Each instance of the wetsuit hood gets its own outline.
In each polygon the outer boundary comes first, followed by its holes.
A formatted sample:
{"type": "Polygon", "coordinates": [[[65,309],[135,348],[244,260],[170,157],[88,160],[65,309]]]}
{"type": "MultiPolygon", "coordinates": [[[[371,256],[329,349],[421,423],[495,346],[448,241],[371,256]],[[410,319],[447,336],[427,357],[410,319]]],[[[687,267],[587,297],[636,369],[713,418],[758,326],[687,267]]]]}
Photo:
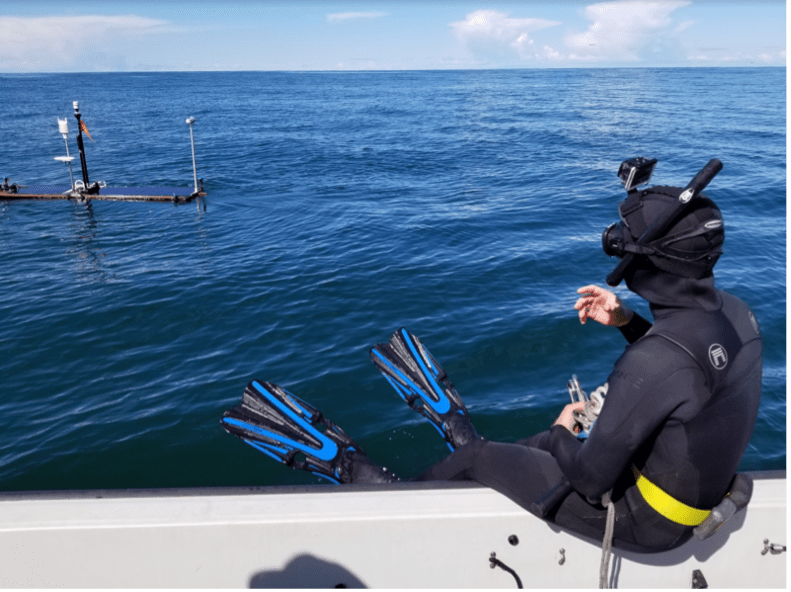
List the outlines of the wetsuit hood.
{"type": "Polygon", "coordinates": [[[619,206],[621,221],[607,229],[603,235],[603,246],[606,254],[622,256],[626,252],[634,252],[637,256],[624,275],[628,288],[648,301],[655,316],[660,309],[677,308],[717,311],[723,304],[714,284],[713,268],[722,252],[724,232],[721,212],[714,202],[702,195],[696,198],[671,225],[664,235],[644,245],[636,245],[637,240],[681,195],[682,189],[677,187],[659,186],[641,192],[633,191],[619,206]]]}
{"type": "Polygon", "coordinates": [[[715,287],[714,277],[711,273],[702,278],[688,278],[664,272],[648,263],[629,271],[625,277],[626,284],[630,291],[634,292],[649,302],[653,314],[661,313],[664,309],[673,308],[700,309],[709,312],[719,310],[723,304],[721,298],[715,287]]]}
{"type": "Polygon", "coordinates": [[[721,212],[714,202],[702,195],[686,206],[660,235],[649,240],[644,237],[653,229],[652,225],[674,210],[682,194],[682,189],[677,187],[659,186],[640,192],[633,190],[619,206],[620,222],[612,224],[602,233],[602,248],[607,255],[622,258],[629,253],[635,257],[635,265],[643,267],[650,263],[650,267],[669,273],[689,278],[701,279],[708,276],[722,253],[724,230],[721,212]]]}

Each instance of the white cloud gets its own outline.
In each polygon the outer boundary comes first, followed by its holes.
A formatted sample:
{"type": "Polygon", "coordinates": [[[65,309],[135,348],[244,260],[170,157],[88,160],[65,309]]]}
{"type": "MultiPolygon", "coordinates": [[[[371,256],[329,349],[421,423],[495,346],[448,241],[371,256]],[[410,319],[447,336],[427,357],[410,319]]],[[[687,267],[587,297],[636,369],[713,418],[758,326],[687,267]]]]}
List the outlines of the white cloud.
{"type": "Polygon", "coordinates": [[[672,22],[670,16],[676,9],[692,4],[687,0],[628,0],[615,2],[602,2],[590,5],[585,8],[585,15],[592,23],[584,33],[570,34],[565,39],[566,46],[573,51],[576,59],[596,60],[611,59],[630,61],[639,61],[654,54],[672,51],[672,45],[666,42],[674,35],[684,31],[693,23],[689,21],[680,24],[673,32],[668,29],[672,22]]]}
{"type": "Polygon", "coordinates": [[[329,22],[341,22],[349,20],[370,19],[383,17],[388,15],[388,13],[375,11],[369,12],[354,12],[336,13],[328,14],[326,17],[329,22]]]}
{"type": "Polygon", "coordinates": [[[534,40],[529,36],[532,32],[561,24],[555,21],[533,18],[511,18],[506,14],[491,10],[479,10],[467,15],[464,21],[449,23],[459,38],[475,53],[496,57],[517,56],[522,59],[539,58],[548,50],[552,52],[550,48],[537,51],[533,47],[534,40]]]}
{"type": "Polygon", "coordinates": [[[775,51],[763,52],[758,56],[758,60],[767,64],[775,64],[780,65],[784,64],[786,56],[785,49],[780,51],[775,51]]]}
{"type": "MultiPolygon", "coordinates": [[[[766,51],[758,53],[748,53],[722,47],[724,48],[710,48],[707,50],[714,53],[698,54],[692,54],[686,57],[688,62],[693,62],[697,65],[714,64],[741,64],[752,65],[756,64],[773,65],[781,66],[785,64],[785,51],[766,51]]],[[[707,51],[704,47],[703,51],[707,51]]]]}
{"type": "Polygon", "coordinates": [[[600,60],[600,58],[596,56],[588,55],[578,55],[574,53],[570,53],[568,57],[570,61],[592,62],[590,63],[600,60]]]}
{"type": "Polygon", "coordinates": [[[541,54],[544,59],[552,61],[558,61],[564,59],[564,56],[559,52],[547,46],[544,46],[541,54]]]}
{"type": "Polygon", "coordinates": [[[526,33],[560,24],[559,22],[530,18],[510,18],[506,14],[491,10],[480,10],[468,14],[465,21],[454,22],[450,24],[462,38],[487,37],[510,41],[526,33]]]}
{"type": "Polygon", "coordinates": [[[21,17],[0,16],[0,29],[3,33],[0,43],[0,68],[7,70],[24,70],[57,71],[79,66],[78,62],[87,56],[93,62],[93,66],[83,69],[116,69],[125,63],[125,57],[116,49],[117,41],[138,38],[143,35],[167,30],[167,22],[134,15],[114,16],[87,15],[83,16],[21,17]]]}

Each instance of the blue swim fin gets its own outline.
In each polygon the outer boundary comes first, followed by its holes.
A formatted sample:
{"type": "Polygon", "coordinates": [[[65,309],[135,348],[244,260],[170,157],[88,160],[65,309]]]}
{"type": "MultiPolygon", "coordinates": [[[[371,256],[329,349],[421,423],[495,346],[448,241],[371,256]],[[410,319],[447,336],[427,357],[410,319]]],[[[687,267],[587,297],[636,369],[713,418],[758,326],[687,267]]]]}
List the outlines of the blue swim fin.
{"type": "Polygon", "coordinates": [[[480,438],[471,422],[466,407],[442,368],[416,336],[402,328],[395,332],[388,343],[377,344],[370,351],[371,359],[384,376],[411,408],[427,418],[437,428],[452,451],[469,442],[480,438]]]}
{"type": "Polygon", "coordinates": [[[368,483],[397,481],[397,476],[372,462],[361,449],[342,429],[326,418],[318,410],[279,386],[268,382],[253,380],[245,389],[241,404],[227,410],[222,417],[221,424],[226,431],[267,455],[293,468],[306,470],[336,483],[364,482],[368,483]]]}

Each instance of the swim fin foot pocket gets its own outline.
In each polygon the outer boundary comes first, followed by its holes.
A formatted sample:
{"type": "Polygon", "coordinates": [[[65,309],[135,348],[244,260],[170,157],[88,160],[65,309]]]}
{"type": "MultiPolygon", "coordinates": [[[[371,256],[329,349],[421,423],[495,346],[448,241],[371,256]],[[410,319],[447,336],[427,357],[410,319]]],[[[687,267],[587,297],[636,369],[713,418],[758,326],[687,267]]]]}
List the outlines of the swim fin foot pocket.
{"type": "Polygon", "coordinates": [[[437,429],[443,437],[452,451],[467,443],[481,438],[471,423],[467,409],[443,369],[417,337],[402,327],[393,334],[389,342],[377,344],[369,351],[373,362],[383,375],[410,407],[428,419],[437,429]]]}
{"type": "Polygon", "coordinates": [[[315,408],[276,384],[254,380],[245,389],[241,404],[227,410],[222,417],[221,424],[226,431],[238,437],[254,448],[292,468],[306,470],[336,483],[379,483],[397,481],[397,476],[372,462],[364,452],[342,429],[326,418],[315,408]]]}

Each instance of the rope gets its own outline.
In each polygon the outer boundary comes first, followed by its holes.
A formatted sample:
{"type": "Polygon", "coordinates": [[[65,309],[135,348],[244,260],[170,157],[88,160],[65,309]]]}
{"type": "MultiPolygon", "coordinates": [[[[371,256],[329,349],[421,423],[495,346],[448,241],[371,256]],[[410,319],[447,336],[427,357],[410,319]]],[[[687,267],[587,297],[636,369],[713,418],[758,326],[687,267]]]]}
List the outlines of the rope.
{"type": "MultiPolygon", "coordinates": [[[[608,382],[593,391],[589,397],[582,389],[576,375],[572,375],[567,385],[572,403],[583,402],[585,407],[573,412],[574,419],[586,437],[598,417],[605,401],[608,390],[608,382]]],[[[599,588],[604,589],[609,588],[609,566],[612,553],[612,546],[615,518],[615,507],[611,498],[612,490],[602,495],[602,505],[607,508],[606,525],[602,545],[602,558],[600,566],[600,573],[599,588]]]]}
{"type": "Polygon", "coordinates": [[[611,499],[611,492],[607,492],[602,497],[602,503],[607,509],[606,527],[602,545],[602,557],[600,569],[599,589],[606,589],[610,587],[608,581],[609,577],[609,565],[612,552],[612,542],[614,530],[615,514],[615,506],[611,499]]]}
{"type": "Polygon", "coordinates": [[[572,402],[584,402],[584,409],[573,412],[574,417],[583,432],[589,432],[600,413],[606,397],[608,389],[608,382],[599,387],[591,393],[590,397],[582,390],[575,374],[568,383],[568,387],[572,402]]]}

